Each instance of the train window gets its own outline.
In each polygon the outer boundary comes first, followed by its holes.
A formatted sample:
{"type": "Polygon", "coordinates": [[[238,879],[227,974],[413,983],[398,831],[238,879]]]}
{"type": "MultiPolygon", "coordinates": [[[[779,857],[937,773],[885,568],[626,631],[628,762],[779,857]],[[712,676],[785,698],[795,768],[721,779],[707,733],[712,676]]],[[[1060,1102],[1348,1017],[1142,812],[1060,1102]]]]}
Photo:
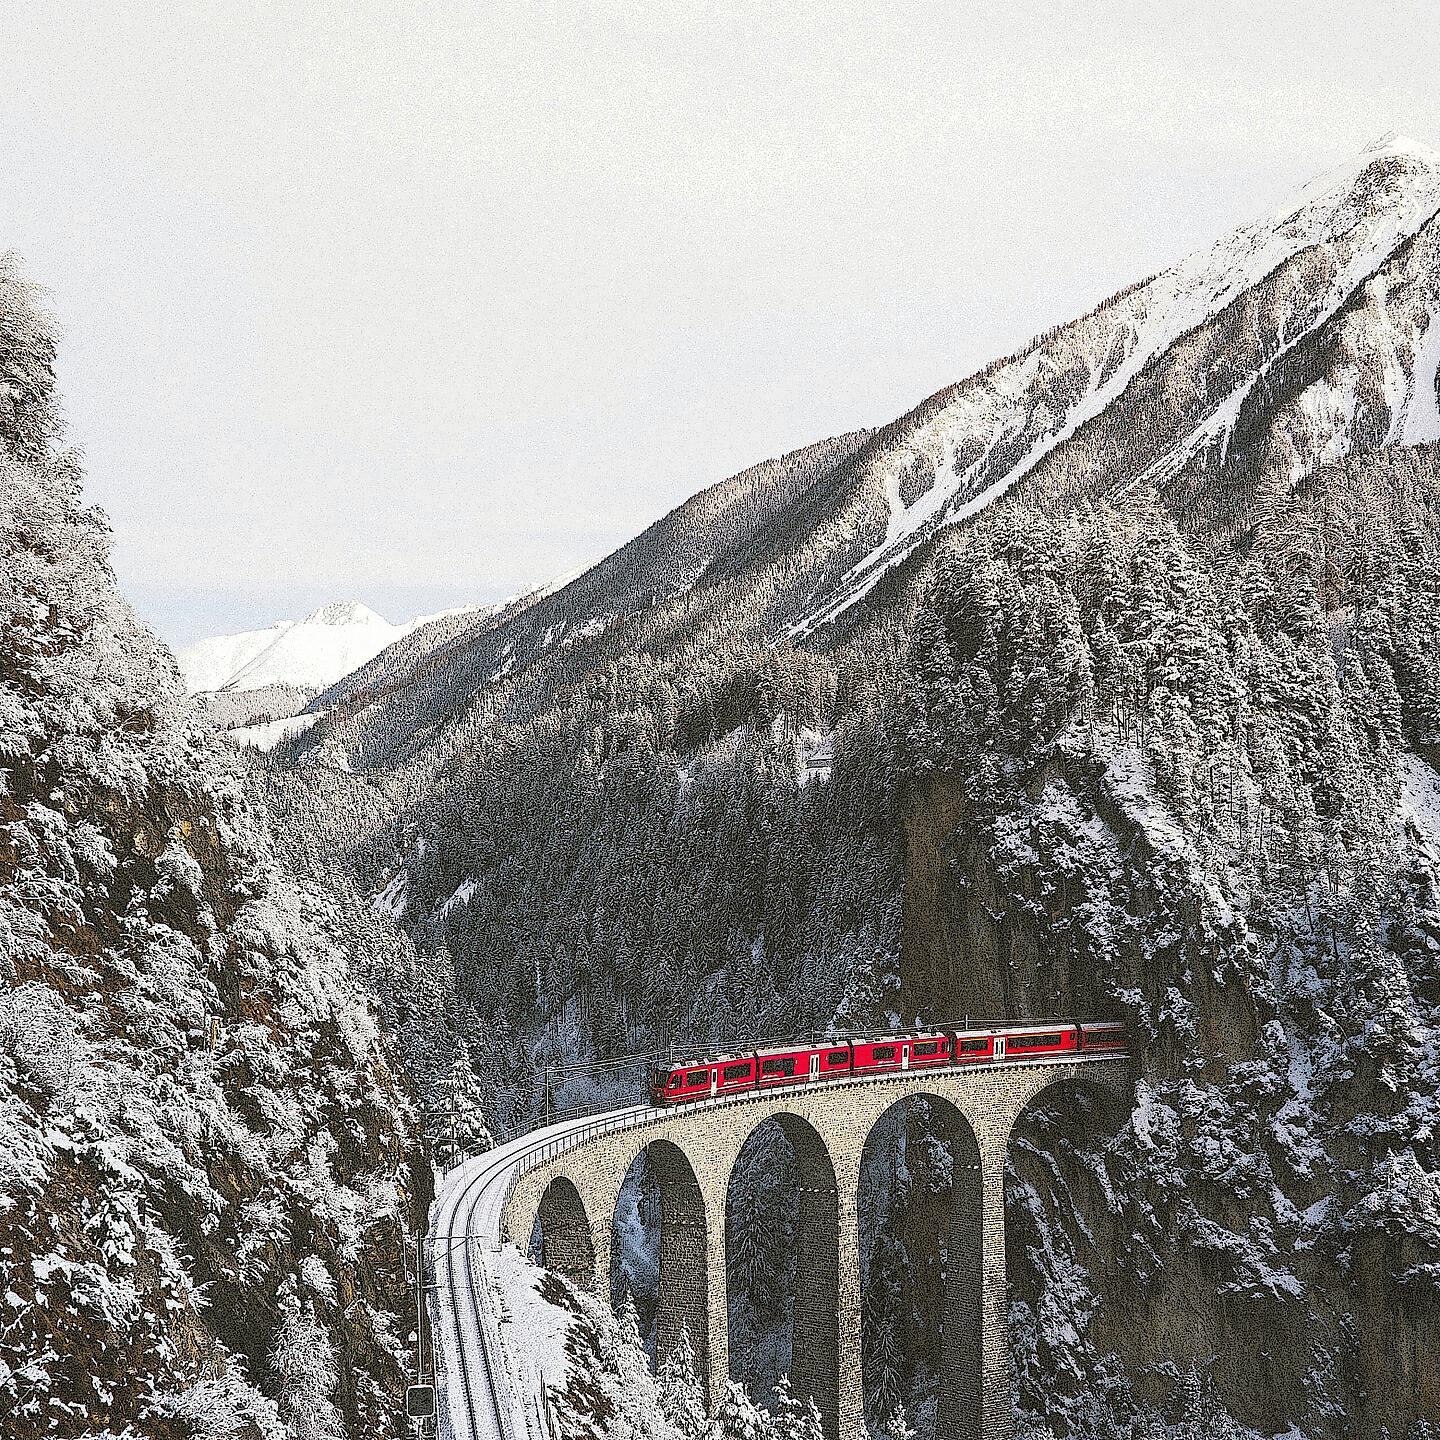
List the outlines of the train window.
{"type": "Polygon", "coordinates": [[[912,1053],[916,1058],[936,1055],[941,1047],[938,1042],[924,1042],[914,1044],[912,1053]]]}
{"type": "Polygon", "coordinates": [[[744,1078],[749,1075],[749,1063],[738,1063],[724,1067],[721,1078],[727,1082],[744,1078]]]}
{"type": "Polygon", "coordinates": [[[1046,1048],[1059,1045],[1062,1039],[1060,1034],[1044,1034],[1042,1035],[1016,1036],[1007,1038],[1007,1048],[1011,1050],[1029,1050],[1046,1048]]]}
{"type": "Polygon", "coordinates": [[[973,1038],[971,1039],[960,1039],[959,1044],[959,1053],[988,1053],[990,1043],[987,1038],[973,1038]]]}
{"type": "Polygon", "coordinates": [[[679,1089],[683,1082],[683,1077],[679,1073],[675,1073],[670,1076],[667,1088],[671,1090],[679,1089]]]}
{"type": "Polygon", "coordinates": [[[708,1083],[708,1072],[702,1069],[688,1072],[685,1078],[688,1086],[702,1085],[708,1083]]]}
{"type": "Polygon", "coordinates": [[[784,1057],[782,1058],[770,1058],[762,1062],[761,1071],[762,1075],[777,1075],[792,1076],[795,1071],[795,1057],[784,1057]]]}
{"type": "Polygon", "coordinates": [[[829,1052],[826,1058],[827,1067],[837,1067],[846,1064],[849,1059],[849,1052],[846,1050],[838,1050],[829,1052]]]}
{"type": "Polygon", "coordinates": [[[872,1059],[877,1062],[893,1060],[896,1055],[896,1047],[892,1045],[876,1046],[872,1048],[872,1059]]]}

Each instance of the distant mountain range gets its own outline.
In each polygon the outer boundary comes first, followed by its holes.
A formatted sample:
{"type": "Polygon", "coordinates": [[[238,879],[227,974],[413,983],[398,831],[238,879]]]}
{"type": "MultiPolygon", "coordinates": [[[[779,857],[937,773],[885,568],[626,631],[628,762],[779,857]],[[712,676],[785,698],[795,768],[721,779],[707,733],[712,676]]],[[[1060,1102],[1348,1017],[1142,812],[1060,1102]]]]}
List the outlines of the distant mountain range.
{"type": "MultiPolygon", "coordinates": [[[[827,440],[756,467],[701,493],[573,582],[505,609],[460,616],[444,647],[372,652],[363,684],[342,685],[344,722],[322,730],[381,764],[369,733],[376,726],[402,747],[406,733],[381,718],[394,705],[426,717],[425,733],[446,744],[433,722],[546,675],[572,674],[607,653],[750,640],[827,649],[923,576],[934,542],[1007,498],[1068,509],[1151,490],[1187,523],[1220,537],[1238,535],[1291,494],[1304,476],[1355,451],[1440,439],[1436,386],[1440,350],[1440,155],[1413,141],[1391,135],[1303,189],[1290,202],[937,394],[887,426],[827,440]]],[[[383,632],[361,627],[369,645],[383,632]]]]}
{"type": "Polygon", "coordinates": [[[264,750],[313,723],[313,717],[298,714],[317,694],[359,669],[395,643],[422,630],[438,642],[456,622],[492,612],[496,607],[462,607],[394,624],[358,601],[325,604],[300,620],[281,620],[263,629],[203,639],[179,651],[176,658],[187,687],[210,716],[236,743],[264,750]]]}
{"type": "Polygon", "coordinates": [[[700,494],[579,578],[506,607],[455,613],[439,644],[387,648],[426,623],[392,626],[361,606],[329,607],[304,621],[192,646],[179,657],[192,689],[231,693],[274,685],[303,688],[311,715],[331,706],[317,692],[338,684],[350,744],[377,723],[397,743],[405,737],[377,711],[401,702],[408,714],[447,715],[512,679],[572,668],[583,654],[652,644],[658,627],[675,643],[717,625],[729,636],[826,648],[923,576],[934,541],[1009,497],[1053,507],[1077,507],[1150,489],[1187,522],[1221,537],[1238,535],[1285,498],[1305,475],[1356,450],[1440,440],[1436,384],[1440,353],[1440,156],[1412,140],[1390,136],[1303,188],[1288,203],[935,395],[886,427],[831,439],[761,465],[700,494]]]}

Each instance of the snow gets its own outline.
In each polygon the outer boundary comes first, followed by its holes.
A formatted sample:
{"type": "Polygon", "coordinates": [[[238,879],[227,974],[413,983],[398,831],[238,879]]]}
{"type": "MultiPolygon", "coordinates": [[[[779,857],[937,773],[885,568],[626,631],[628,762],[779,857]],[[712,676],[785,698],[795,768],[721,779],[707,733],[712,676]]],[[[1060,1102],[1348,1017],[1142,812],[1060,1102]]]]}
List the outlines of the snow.
{"type": "Polygon", "coordinates": [[[268,752],[283,739],[306,731],[324,717],[325,711],[305,713],[265,723],[240,727],[224,732],[227,738],[238,745],[268,752]]]}
{"type": "Polygon", "coordinates": [[[1388,276],[1382,271],[1373,278],[1367,287],[1379,321],[1376,333],[1377,342],[1385,348],[1382,357],[1381,389],[1390,419],[1384,443],[1388,445],[1397,439],[1405,421],[1412,371],[1400,344],[1401,328],[1391,314],[1389,303],[1391,290],[1388,276]]]}
{"type": "Polygon", "coordinates": [[[473,878],[467,878],[437,908],[437,915],[442,917],[448,914],[454,907],[467,905],[477,890],[477,881],[473,878]]]}
{"type": "Polygon", "coordinates": [[[1437,374],[1440,370],[1440,316],[1432,313],[1416,351],[1413,366],[1413,389],[1400,431],[1401,444],[1412,445],[1440,440],[1440,405],[1436,392],[1437,374]]]}
{"type": "Polygon", "coordinates": [[[488,1262],[501,1299],[500,1334],[513,1377],[523,1378],[523,1391],[537,1395],[546,1384],[562,1381],[567,1369],[566,1340],[572,1318],[571,1313],[542,1299],[537,1290],[545,1273],[532,1263],[514,1246],[498,1246],[488,1262]]]}
{"type": "Polygon", "coordinates": [[[1413,824],[1422,839],[1440,856],[1440,775],[1426,762],[1414,754],[1404,754],[1400,759],[1401,789],[1399,811],[1401,818],[1413,824]]]}
{"type": "Polygon", "coordinates": [[[385,913],[398,920],[404,916],[408,903],[408,875],[402,865],[372,902],[374,910],[385,913]]]}
{"type": "Polygon", "coordinates": [[[487,608],[462,607],[423,616],[395,625],[361,603],[352,601],[324,605],[299,621],[283,620],[261,630],[203,640],[178,652],[177,659],[190,692],[245,691],[281,685],[321,691],[361,666],[399,639],[436,620],[487,608]]]}
{"type": "Polygon", "coordinates": [[[219,636],[199,641],[177,652],[176,658],[188,689],[193,693],[219,690],[275,642],[297,622],[283,620],[261,630],[219,636]]]}

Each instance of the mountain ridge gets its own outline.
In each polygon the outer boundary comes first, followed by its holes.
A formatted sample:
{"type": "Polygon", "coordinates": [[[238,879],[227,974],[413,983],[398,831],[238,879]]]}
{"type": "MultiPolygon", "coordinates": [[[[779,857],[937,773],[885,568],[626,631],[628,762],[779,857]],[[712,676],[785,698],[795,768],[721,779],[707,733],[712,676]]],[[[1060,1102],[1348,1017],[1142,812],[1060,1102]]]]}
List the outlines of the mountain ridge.
{"type": "MultiPolygon", "coordinates": [[[[1393,420],[1417,443],[1433,428],[1414,407],[1414,367],[1439,305],[1440,163],[1426,146],[1388,138],[1305,186],[1274,215],[1245,225],[956,384],[943,388],[885,427],[807,446],[740,475],[819,463],[810,480],[768,513],[748,556],[731,549],[718,570],[714,555],[685,579],[692,588],[751,573],[756,597],[768,596],[767,638],[828,644],[823,633],[873,589],[909,586],[913,556],[1017,487],[1025,498],[1067,505],[1138,481],[1161,482],[1174,503],[1245,514],[1307,469],[1370,443],[1383,443],[1393,420]],[[1011,418],[979,439],[972,433],[976,409],[993,416],[997,406],[1011,418]],[[1234,275],[1221,263],[1249,238],[1259,248],[1234,275]],[[1301,371],[1321,350],[1320,361],[1339,361],[1337,376],[1301,371]],[[1147,323],[1158,329],[1169,347],[1138,343],[1147,323]],[[1356,414],[1326,399],[1356,390],[1356,414]],[[1296,391],[1291,409],[1271,404],[1282,386],[1296,391]],[[1186,288],[1177,300],[1181,320],[1156,301],[1186,288]],[[1372,312],[1347,328],[1347,316],[1369,304],[1372,312]],[[1373,281],[1386,271],[1383,305],[1373,281]]],[[[643,535],[508,624],[495,627],[477,627],[465,688],[484,684],[563,630],[608,623],[606,604],[586,601],[618,567],[640,563],[643,535]],[[556,627],[539,625],[542,613],[556,616],[556,627]]],[[[647,530],[694,528],[709,497],[741,480],[735,477],[690,499],[647,530]]],[[[648,601],[676,590],[674,582],[642,591],[648,601]]],[[[433,689],[414,698],[425,709],[437,699],[433,689]]],[[[616,615],[636,613],[635,590],[616,615]]]]}

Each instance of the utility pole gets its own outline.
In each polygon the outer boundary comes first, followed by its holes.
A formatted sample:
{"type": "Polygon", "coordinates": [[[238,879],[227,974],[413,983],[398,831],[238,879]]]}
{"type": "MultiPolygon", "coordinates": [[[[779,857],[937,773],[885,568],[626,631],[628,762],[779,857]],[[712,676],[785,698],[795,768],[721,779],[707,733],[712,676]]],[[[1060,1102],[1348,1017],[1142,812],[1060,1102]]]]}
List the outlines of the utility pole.
{"type": "Polygon", "coordinates": [[[426,1380],[424,1335],[426,1319],[425,1305],[424,1246],[424,1230],[417,1227],[415,1244],[417,1324],[417,1357],[415,1382],[406,1388],[406,1415],[414,1424],[415,1433],[420,1437],[434,1436],[436,1423],[435,1385],[433,1379],[426,1380]]]}
{"type": "Polygon", "coordinates": [[[417,1314],[417,1379],[423,1381],[426,1373],[424,1351],[425,1302],[424,1281],[424,1231],[417,1228],[416,1239],[416,1292],[417,1314]]]}

